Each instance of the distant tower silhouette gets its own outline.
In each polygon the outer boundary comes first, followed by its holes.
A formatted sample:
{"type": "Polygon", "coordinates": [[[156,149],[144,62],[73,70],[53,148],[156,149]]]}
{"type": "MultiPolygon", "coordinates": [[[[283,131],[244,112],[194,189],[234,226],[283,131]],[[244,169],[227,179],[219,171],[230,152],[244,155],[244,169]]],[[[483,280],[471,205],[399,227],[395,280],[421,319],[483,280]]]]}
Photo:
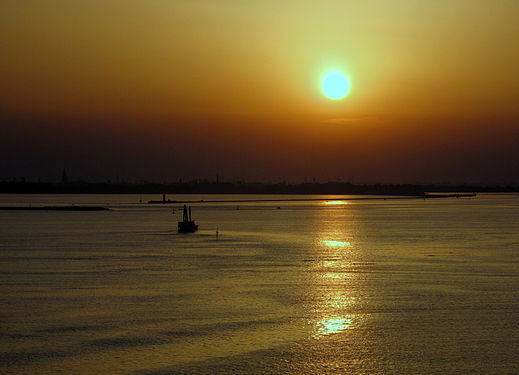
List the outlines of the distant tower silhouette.
{"type": "Polygon", "coordinates": [[[68,183],[68,178],[65,168],[63,168],[62,173],[61,183],[64,184],[68,183]]]}

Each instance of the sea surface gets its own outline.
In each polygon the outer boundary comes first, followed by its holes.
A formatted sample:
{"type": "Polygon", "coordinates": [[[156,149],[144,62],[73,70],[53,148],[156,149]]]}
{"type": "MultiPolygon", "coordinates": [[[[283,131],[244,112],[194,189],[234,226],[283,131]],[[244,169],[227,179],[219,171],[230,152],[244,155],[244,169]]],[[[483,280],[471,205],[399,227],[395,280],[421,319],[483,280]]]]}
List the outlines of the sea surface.
{"type": "MultiPolygon", "coordinates": [[[[0,205],[102,205],[112,208],[111,212],[0,211],[0,374],[46,374],[125,374],[140,375],[197,374],[519,374],[519,195],[480,194],[476,198],[355,200],[350,196],[309,196],[297,198],[322,198],[322,201],[203,203],[193,204],[193,216],[201,228],[196,234],[178,234],[175,227],[182,213],[180,204],[150,205],[146,201],[163,197],[142,195],[0,195],[0,205]]],[[[172,199],[214,200],[223,199],[248,199],[252,196],[168,196],[172,199]]],[[[288,196],[253,196],[257,199],[284,199],[288,196]]]]}

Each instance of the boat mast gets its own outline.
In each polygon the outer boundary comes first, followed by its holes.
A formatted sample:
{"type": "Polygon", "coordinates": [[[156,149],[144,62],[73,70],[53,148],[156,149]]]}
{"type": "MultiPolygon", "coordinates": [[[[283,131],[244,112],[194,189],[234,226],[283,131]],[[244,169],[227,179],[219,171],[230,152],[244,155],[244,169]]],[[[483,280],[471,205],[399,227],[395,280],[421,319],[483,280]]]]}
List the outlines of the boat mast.
{"type": "Polygon", "coordinates": [[[189,221],[187,207],[188,206],[184,205],[183,214],[183,221],[185,222],[189,221]]]}

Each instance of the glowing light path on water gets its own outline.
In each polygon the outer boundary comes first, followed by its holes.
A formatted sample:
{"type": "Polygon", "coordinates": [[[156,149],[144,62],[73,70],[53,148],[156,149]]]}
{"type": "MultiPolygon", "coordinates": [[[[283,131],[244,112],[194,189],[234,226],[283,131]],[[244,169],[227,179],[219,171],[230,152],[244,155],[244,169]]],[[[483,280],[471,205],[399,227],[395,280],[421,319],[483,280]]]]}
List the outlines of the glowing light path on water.
{"type": "Polygon", "coordinates": [[[349,242],[341,241],[327,240],[323,240],[322,243],[328,246],[341,247],[345,247],[350,245],[350,243],[349,242]]]}

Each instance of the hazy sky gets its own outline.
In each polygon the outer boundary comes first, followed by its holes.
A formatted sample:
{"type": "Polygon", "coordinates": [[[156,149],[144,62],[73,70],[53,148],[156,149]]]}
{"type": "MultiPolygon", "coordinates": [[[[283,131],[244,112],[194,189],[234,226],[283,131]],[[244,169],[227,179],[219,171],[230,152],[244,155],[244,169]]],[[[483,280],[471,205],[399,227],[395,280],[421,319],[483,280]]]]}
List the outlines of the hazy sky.
{"type": "Polygon", "coordinates": [[[337,1],[113,0],[1,0],[0,5],[0,93],[1,147],[0,178],[58,179],[64,166],[72,177],[146,179],[159,181],[213,176],[218,172],[229,179],[301,181],[304,176],[327,179],[392,182],[519,182],[519,2],[514,0],[423,0],[337,1]],[[349,77],[353,89],[345,99],[334,102],[320,92],[321,79],[328,71],[341,71],[349,77]]]}

